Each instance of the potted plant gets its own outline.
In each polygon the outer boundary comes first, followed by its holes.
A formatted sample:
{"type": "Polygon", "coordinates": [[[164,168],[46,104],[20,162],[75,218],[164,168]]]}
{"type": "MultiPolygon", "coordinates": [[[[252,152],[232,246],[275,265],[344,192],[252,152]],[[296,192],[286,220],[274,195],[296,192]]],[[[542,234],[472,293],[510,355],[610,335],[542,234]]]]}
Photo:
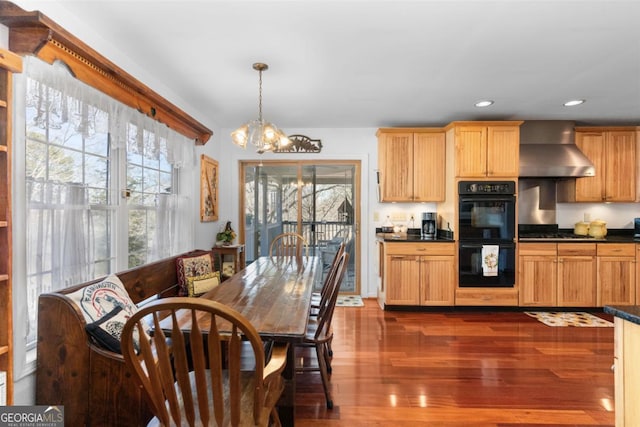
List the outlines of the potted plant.
{"type": "Polygon", "coordinates": [[[233,229],[231,225],[231,221],[227,221],[226,225],[222,231],[218,232],[216,236],[216,241],[218,245],[223,245],[227,246],[233,244],[237,236],[236,232],[233,229]]]}

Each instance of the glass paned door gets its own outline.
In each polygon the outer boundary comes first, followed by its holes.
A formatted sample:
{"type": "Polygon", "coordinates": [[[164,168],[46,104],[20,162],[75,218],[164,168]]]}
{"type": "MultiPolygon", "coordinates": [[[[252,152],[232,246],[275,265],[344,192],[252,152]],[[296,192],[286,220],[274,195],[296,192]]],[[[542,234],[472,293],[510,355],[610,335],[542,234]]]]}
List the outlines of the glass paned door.
{"type": "Polygon", "coordinates": [[[333,259],[337,247],[342,240],[350,254],[349,266],[340,291],[347,293],[359,293],[359,284],[357,274],[358,258],[357,233],[359,198],[357,188],[359,172],[359,162],[350,161],[330,162],[281,162],[275,161],[258,163],[242,162],[244,189],[244,199],[242,209],[244,217],[244,242],[246,246],[246,255],[248,263],[260,256],[267,255],[270,243],[275,236],[284,232],[295,232],[304,236],[308,243],[310,254],[323,258],[323,266],[328,269],[333,259]]]}
{"type": "Polygon", "coordinates": [[[345,248],[350,254],[349,266],[341,287],[341,291],[347,293],[356,292],[354,272],[355,261],[353,248],[355,232],[354,210],[353,206],[355,165],[336,165],[328,164],[326,165],[305,165],[302,169],[301,201],[302,205],[302,222],[303,234],[309,243],[313,254],[321,257],[325,272],[330,267],[340,242],[345,242],[345,248]]]}

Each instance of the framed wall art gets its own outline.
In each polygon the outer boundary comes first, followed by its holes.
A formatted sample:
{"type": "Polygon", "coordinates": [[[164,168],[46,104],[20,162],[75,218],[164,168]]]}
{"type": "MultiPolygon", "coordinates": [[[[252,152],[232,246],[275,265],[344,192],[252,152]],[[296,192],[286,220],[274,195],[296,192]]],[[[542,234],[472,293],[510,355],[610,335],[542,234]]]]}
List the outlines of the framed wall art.
{"type": "Polygon", "coordinates": [[[218,201],[219,165],[217,161],[205,155],[201,155],[200,192],[200,218],[201,222],[218,221],[218,201]]]}

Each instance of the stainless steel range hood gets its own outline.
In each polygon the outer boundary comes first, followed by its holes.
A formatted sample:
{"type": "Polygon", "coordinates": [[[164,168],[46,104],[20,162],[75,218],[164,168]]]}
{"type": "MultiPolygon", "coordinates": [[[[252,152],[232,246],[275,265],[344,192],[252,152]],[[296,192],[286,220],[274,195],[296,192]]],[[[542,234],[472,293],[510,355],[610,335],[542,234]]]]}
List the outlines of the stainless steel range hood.
{"type": "Polygon", "coordinates": [[[574,131],[575,123],[571,121],[541,120],[533,120],[524,122],[520,128],[520,169],[519,176],[523,178],[560,178],[594,176],[595,172],[594,165],[580,150],[574,143],[574,131]]]}

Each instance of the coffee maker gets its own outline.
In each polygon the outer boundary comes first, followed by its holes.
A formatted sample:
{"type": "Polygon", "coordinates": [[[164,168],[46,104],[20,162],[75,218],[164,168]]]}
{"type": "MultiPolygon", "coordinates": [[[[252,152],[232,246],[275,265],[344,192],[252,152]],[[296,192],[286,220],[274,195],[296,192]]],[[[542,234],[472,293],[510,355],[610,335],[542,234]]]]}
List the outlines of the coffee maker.
{"type": "Polygon", "coordinates": [[[437,213],[433,212],[422,212],[422,222],[421,235],[422,239],[432,240],[436,239],[437,235],[437,213]]]}

